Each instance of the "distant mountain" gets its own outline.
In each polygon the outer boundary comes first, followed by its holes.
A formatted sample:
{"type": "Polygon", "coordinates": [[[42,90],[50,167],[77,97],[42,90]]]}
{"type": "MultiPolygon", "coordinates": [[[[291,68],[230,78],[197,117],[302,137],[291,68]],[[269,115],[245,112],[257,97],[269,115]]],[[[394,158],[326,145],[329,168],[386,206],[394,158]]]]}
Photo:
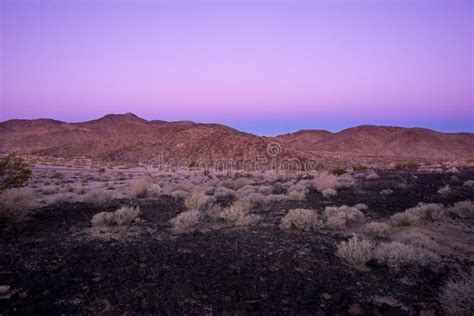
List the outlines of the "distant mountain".
{"type": "Polygon", "coordinates": [[[201,124],[187,121],[169,122],[156,120],[150,121],[141,118],[131,113],[126,114],[110,114],[98,119],[80,123],[69,123],[48,119],[26,120],[11,120],[0,123],[0,153],[16,152],[23,154],[70,157],[83,156],[101,160],[134,162],[148,160],[159,155],[168,161],[186,161],[190,162],[227,160],[241,161],[258,157],[270,159],[295,158],[303,160],[310,158],[316,159],[326,165],[350,164],[359,161],[366,161],[371,163],[410,159],[439,160],[443,159],[464,160],[474,158],[474,133],[442,133],[426,129],[370,126],[361,126],[347,129],[337,133],[315,130],[306,130],[274,137],[264,137],[242,132],[226,126],[217,124],[201,124]],[[278,142],[278,153],[267,152],[267,145],[278,142]]]}

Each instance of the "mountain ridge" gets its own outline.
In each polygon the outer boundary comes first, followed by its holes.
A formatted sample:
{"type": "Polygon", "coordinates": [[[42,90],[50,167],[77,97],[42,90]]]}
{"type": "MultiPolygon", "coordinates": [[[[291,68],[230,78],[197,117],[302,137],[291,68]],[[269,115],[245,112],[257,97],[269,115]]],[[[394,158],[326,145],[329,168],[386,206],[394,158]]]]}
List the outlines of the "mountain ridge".
{"type": "Polygon", "coordinates": [[[474,158],[474,133],[465,132],[453,133],[445,133],[423,128],[408,128],[392,126],[360,125],[335,132],[323,130],[301,130],[272,137],[260,136],[245,132],[220,124],[197,123],[189,121],[181,121],[171,122],[159,120],[146,120],[132,113],[104,115],[100,118],[83,122],[71,123],[50,119],[38,119],[28,120],[16,119],[0,122],[0,153],[16,152],[22,154],[45,155],[54,155],[67,157],[84,156],[104,160],[131,161],[149,159],[159,154],[171,159],[207,160],[228,159],[242,160],[247,157],[268,156],[267,147],[272,143],[279,143],[278,159],[289,158],[307,159],[316,157],[326,162],[331,159],[337,164],[367,159],[378,160],[390,159],[465,160],[474,158]]]}

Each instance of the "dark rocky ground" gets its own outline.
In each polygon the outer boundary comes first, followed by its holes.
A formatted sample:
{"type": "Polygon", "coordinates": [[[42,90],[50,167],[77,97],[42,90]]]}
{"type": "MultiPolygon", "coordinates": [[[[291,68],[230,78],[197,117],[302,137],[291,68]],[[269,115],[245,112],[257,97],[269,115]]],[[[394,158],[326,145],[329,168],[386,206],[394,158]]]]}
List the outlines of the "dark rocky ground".
{"type": "MultiPolygon", "coordinates": [[[[416,315],[429,311],[442,315],[437,299],[440,288],[455,267],[443,267],[438,271],[416,268],[393,272],[386,267],[369,263],[370,271],[360,272],[345,265],[335,254],[337,242],[348,237],[341,233],[306,233],[286,232],[279,229],[278,224],[284,210],[297,207],[309,207],[320,209],[326,205],[335,205],[365,203],[370,207],[366,214],[369,218],[383,218],[422,202],[432,202],[450,204],[460,200],[474,199],[473,190],[462,186],[463,181],[474,178],[474,170],[465,170],[453,180],[450,174],[416,174],[412,172],[392,171],[379,172],[380,179],[360,182],[356,187],[339,191],[338,195],[327,201],[316,190],[309,193],[306,201],[281,203],[269,206],[261,215],[265,218],[261,225],[244,228],[224,227],[174,235],[170,233],[168,220],[184,209],[183,202],[166,196],[155,200],[115,201],[110,210],[124,203],[134,203],[141,206],[143,221],[134,225],[135,236],[107,240],[87,237],[92,215],[102,210],[90,204],[76,203],[57,204],[40,209],[25,222],[0,227],[0,285],[10,285],[10,296],[0,299],[0,315],[21,314],[190,314],[243,315],[250,314],[381,315],[416,315]],[[438,188],[449,183],[454,191],[445,198],[437,193],[438,188]],[[383,197],[378,192],[390,187],[395,193],[383,197]]],[[[458,261],[459,265],[472,265],[472,261],[458,261]]]]}

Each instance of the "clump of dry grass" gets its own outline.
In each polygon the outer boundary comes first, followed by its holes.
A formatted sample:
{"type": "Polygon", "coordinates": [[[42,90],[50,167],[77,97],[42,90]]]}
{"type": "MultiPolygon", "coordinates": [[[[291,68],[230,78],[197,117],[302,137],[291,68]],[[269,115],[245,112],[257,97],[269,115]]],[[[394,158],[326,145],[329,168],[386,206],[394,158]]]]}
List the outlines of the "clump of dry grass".
{"type": "Polygon", "coordinates": [[[169,221],[172,226],[172,230],[175,232],[181,232],[192,229],[197,227],[203,217],[203,213],[196,209],[192,209],[187,211],[182,212],[173,218],[169,221]]]}
{"type": "Polygon", "coordinates": [[[371,241],[357,237],[358,236],[354,236],[347,241],[343,241],[338,245],[337,250],[337,256],[338,256],[354,267],[362,270],[366,268],[366,263],[372,259],[374,255],[374,245],[371,241]]]}
{"type": "Polygon", "coordinates": [[[327,197],[334,195],[334,191],[337,193],[336,189],[346,187],[350,187],[355,185],[355,181],[353,177],[349,174],[345,174],[338,176],[328,173],[324,172],[318,174],[314,177],[313,186],[315,189],[327,197]]]}
{"type": "Polygon", "coordinates": [[[0,223],[17,222],[23,220],[27,215],[31,209],[35,206],[30,196],[26,194],[19,192],[15,190],[11,190],[0,193],[0,223]]]}
{"type": "Polygon", "coordinates": [[[427,266],[437,262],[441,259],[435,254],[430,251],[409,245],[393,241],[395,242],[382,243],[377,246],[375,250],[375,258],[379,263],[386,264],[391,268],[398,270],[403,266],[414,265],[427,266]]]}
{"type": "Polygon", "coordinates": [[[380,191],[380,194],[385,196],[388,195],[389,195],[393,193],[393,190],[389,189],[384,189],[380,191]]]}
{"type": "Polygon", "coordinates": [[[458,217],[462,219],[470,219],[474,218],[474,203],[470,200],[466,200],[464,201],[460,201],[455,203],[452,207],[448,208],[448,212],[457,216],[458,217]]]}
{"type": "Polygon", "coordinates": [[[441,187],[437,192],[442,195],[448,195],[451,191],[451,189],[449,185],[444,185],[446,186],[441,187]]]}
{"type": "Polygon", "coordinates": [[[93,227],[100,226],[122,226],[127,225],[137,220],[140,213],[139,207],[123,206],[113,212],[101,212],[93,216],[91,222],[93,227]]]}
{"type": "Polygon", "coordinates": [[[288,212],[281,220],[280,224],[280,228],[287,230],[293,228],[304,231],[308,231],[317,229],[321,224],[318,213],[312,210],[308,209],[304,209],[298,208],[300,209],[293,209],[288,212]]]}
{"type": "Polygon", "coordinates": [[[189,209],[195,209],[201,211],[203,211],[209,207],[212,201],[211,197],[207,195],[203,192],[195,192],[190,196],[185,199],[185,206],[189,209]]]}
{"type": "Polygon", "coordinates": [[[374,172],[370,172],[365,178],[367,180],[373,180],[378,179],[380,178],[378,174],[374,172]]]}
{"type": "Polygon", "coordinates": [[[364,215],[358,208],[354,207],[350,207],[345,205],[338,207],[326,207],[323,213],[325,219],[325,226],[331,229],[336,229],[341,228],[356,222],[363,220],[364,215]]]}
{"type": "Polygon", "coordinates": [[[459,276],[452,278],[445,284],[440,293],[439,300],[444,310],[447,315],[460,315],[467,316],[474,315],[474,269],[471,269],[471,273],[461,273],[459,276]]]}
{"type": "Polygon", "coordinates": [[[250,214],[253,208],[253,204],[246,200],[238,200],[228,207],[223,210],[220,214],[220,218],[228,222],[230,222],[237,226],[244,226],[248,225],[253,224],[259,221],[259,216],[252,214],[250,214]]]}
{"type": "Polygon", "coordinates": [[[468,180],[464,182],[463,185],[463,186],[468,187],[472,187],[470,188],[474,187],[474,180],[468,180]]]}
{"type": "Polygon", "coordinates": [[[380,238],[384,238],[388,237],[391,226],[389,224],[381,222],[369,222],[371,223],[367,223],[364,227],[364,232],[368,234],[369,235],[380,238]]]}
{"type": "Polygon", "coordinates": [[[391,220],[394,225],[399,226],[409,226],[416,225],[419,221],[424,220],[429,220],[433,221],[441,219],[445,215],[446,211],[442,204],[428,203],[421,203],[423,202],[417,204],[417,206],[408,209],[403,212],[398,213],[391,216],[391,220]]]}
{"type": "Polygon", "coordinates": [[[131,185],[130,191],[130,195],[135,198],[146,198],[148,195],[149,190],[151,187],[151,182],[145,179],[140,180],[136,181],[131,185]]]}

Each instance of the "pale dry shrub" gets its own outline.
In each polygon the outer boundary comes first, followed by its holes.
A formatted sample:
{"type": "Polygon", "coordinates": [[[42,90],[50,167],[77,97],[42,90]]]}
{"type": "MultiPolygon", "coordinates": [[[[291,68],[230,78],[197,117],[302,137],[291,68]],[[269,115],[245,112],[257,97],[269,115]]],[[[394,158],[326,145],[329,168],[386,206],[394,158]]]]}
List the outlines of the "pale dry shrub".
{"type": "Polygon", "coordinates": [[[378,179],[380,178],[378,174],[374,172],[372,172],[368,174],[365,178],[367,180],[373,180],[378,179]]]}
{"type": "Polygon", "coordinates": [[[333,196],[337,195],[337,191],[333,189],[325,189],[321,191],[321,195],[322,193],[323,197],[328,198],[332,196],[333,196]]]}
{"type": "Polygon", "coordinates": [[[35,205],[32,200],[31,196],[21,192],[11,189],[0,194],[0,223],[4,222],[17,222],[23,220],[27,216],[29,212],[35,205]]]}
{"type": "Polygon", "coordinates": [[[221,212],[220,217],[224,220],[232,223],[237,226],[244,226],[256,223],[260,219],[257,215],[251,214],[253,207],[252,203],[246,200],[238,200],[228,207],[221,212]]]}
{"type": "Polygon", "coordinates": [[[114,213],[110,212],[101,212],[96,214],[95,214],[92,219],[91,222],[93,227],[102,226],[111,226],[115,224],[114,219],[114,213]]]}
{"type": "Polygon", "coordinates": [[[384,189],[380,191],[380,194],[383,195],[389,195],[393,193],[393,190],[389,189],[384,189]]]}
{"type": "Polygon", "coordinates": [[[146,198],[148,194],[148,191],[151,187],[151,182],[145,179],[141,179],[143,180],[134,181],[131,185],[130,190],[130,195],[135,198],[146,198]]]}
{"type": "Polygon", "coordinates": [[[101,212],[94,215],[91,221],[92,226],[114,226],[112,225],[122,226],[127,225],[137,220],[140,213],[140,207],[122,206],[114,212],[101,212]]]}
{"type": "Polygon", "coordinates": [[[97,191],[88,195],[86,199],[85,200],[90,203],[94,204],[96,206],[100,207],[109,205],[112,201],[113,199],[113,195],[111,192],[103,191],[97,191]]]}
{"type": "Polygon", "coordinates": [[[354,207],[350,207],[345,205],[338,207],[333,206],[331,207],[326,207],[323,212],[323,214],[326,220],[325,222],[325,226],[331,229],[336,229],[344,227],[356,222],[363,220],[364,214],[358,209],[354,207]]]}
{"type": "Polygon", "coordinates": [[[263,206],[266,200],[266,196],[260,193],[255,192],[244,196],[241,196],[241,199],[248,202],[253,205],[256,206],[263,206]]]}
{"type": "Polygon", "coordinates": [[[455,214],[458,217],[464,219],[470,219],[474,218],[474,203],[470,200],[464,200],[466,201],[461,201],[457,202],[451,207],[448,209],[449,213],[455,214]]]}
{"type": "Polygon", "coordinates": [[[173,218],[169,221],[172,226],[172,230],[176,232],[181,232],[192,229],[197,227],[201,220],[203,216],[203,213],[198,210],[194,209],[193,209],[186,211],[182,212],[175,217],[173,218]]]}
{"type": "Polygon", "coordinates": [[[268,195],[272,194],[273,188],[272,186],[259,186],[258,188],[258,192],[264,195],[268,195]]]}
{"type": "Polygon", "coordinates": [[[375,259],[382,264],[387,264],[391,268],[398,270],[402,267],[411,265],[416,266],[427,266],[439,262],[440,257],[430,251],[409,245],[394,241],[387,243],[382,243],[377,246],[375,250],[375,259]]]}
{"type": "Polygon", "coordinates": [[[344,174],[340,176],[336,176],[330,173],[324,172],[318,174],[314,177],[313,186],[316,190],[322,193],[324,191],[329,192],[333,191],[325,191],[330,189],[333,190],[340,188],[350,187],[355,185],[355,181],[353,177],[349,174],[344,174]]]}
{"type": "Polygon", "coordinates": [[[426,203],[420,202],[414,207],[408,209],[403,212],[395,214],[391,217],[392,223],[397,226],[410,226],[415,225],[421,220],[427,220],[434,221],[442,219],[446,212],[446,210],[442,204],[426,203]]]}
{"type": "Polygon", "coordinates": [[[187,197],[185,200],[185,206],[189,209],[195,209],[201,211],[203,211],[209,207],[212,201],[212,198],[204,193],[205,192],[193,192],[191,196],[187,197]]]}
{"type": "Polygon", "coordinates": [[[230,189],[226,187],[219,187],[215,189],[214,194],[215,198],[235,198],[237,194],[238,193],[234,190],[230,189]]]}
{"type": "Polygon", "coordinates": [[[389,224],[381,222],[369,222],[371,223],[367,223],[364,227],[364,232],[365,232],[370,235],[373,236],[380,238],[384,238],[388,237],[391,226],[389,224]]]}
{"type": "Polygon", "coordinates": [[[251,181],[249,179],[245,178],[237,178],[239,179],[230,180],[223,183],[224,186],[230,189],[234,190],[238,190],[245,186],[250,184],[251,181]]]}
{"type": "Polygon", "coordinates": [[[318,213],[312,210],[308,209],[303,209],[294,209],[289,211],[281,220],[280,225],[279,225],[281,229],[289,229],[293,228],[304,231],[308,231],[317,229],[321,224],[318,213]]]}
{"type": "Polygon", "coordinates": [[[432,251],[436,253],[440,251],[440,245],[435,241],[431,238],[424,234],[418,232],[412,231],[406,231],[398,238],[402,243],[411,245],[432,251]]]}
{"type": "Polygon", "coordinates": [[[258,191],[258,186],[253,185],[249,184],[242,187],[237,190],[238,196],[241,197],[246,196],[251,194],[259,192],[258,191]]]}
{"type": "Polygon", "coordinates": [[[363,269],[366,267],[366,263],[372,259],[374,255],[374,245],[371,241],[357,237],[358,236],[354,236],[347,241],[343,241],[338,245],[337,250],[337,256],[346,261],[347,263],[356,268],[363,269]]]}
{"type": "Polygon", "coordinates": [[[453,316],[457,315],[470,316],[474,315],[474,270],[472,267],[470,273],[462,273],[458,276],[450,279],[443,287],[440,294],[439,299],[444,311],[448,315],[453,316]]]}
{"type": "Polygon", "coordinates": [[[114,212],[114,219],[115,223],[119,226],[127,225],[137,220],[138,217],[140,213],[140,209],[137,205],[137,207],[125,206],[123,206],[114,212]]]}
{"type": "Polygon", "coordinates": [[[410,213],[405,212],[401,212],[395,214],[391,216],[391,222],[396,226],[411,226],[416,224],[420,221],[420,217],[418,215],[410,213]]]}
{"type": "Polygon", "coordinates": [[[366,210],[368,210],[368,206],[366,204],[362,203],[359,203],[353,206],[354,207],[361,211],[366,210]]]}
{"type": "Polygon", "coordinates": [[[451,189],[449,185],[444,185],[446,186],[441,187],[437,192],[442,195],[446,195],[450,193],[451,191],[451,189]]]}
{"type": "Polygon", "coordinates": [[[301,182],[303,183],[298,183],[291,186],[287,189],[287,195],[289,200],[301,201],[306,199],[306,194],[307,194],[309,190],[308,186],[306,182],[301,182]]]}
{"type": "Polygon", "coordinates": [[[277,203],[283,202],[288,200],[288,196],[281,194],[271,194],[265,197],[265,202],[266,204],[277,203]]]}
{"type": "Polygon", "coordinates": [[[191,193],[187,191],[181,190],[178,190],[171,192],[170,195],[175,198],[181,199],[185,199],[191,195],[191,193]]]}
{"type": "Polygon", "coordinates": [[[468,180],[464,182],[463,185],[463,186],[468,187],[472,187],[470,188],[474,187],[474,180],[468,180]]]}
{"type": "Polygon", "coordinates": [[[445,170],[445,173],[459,174],[460,172],[460,170],[459,169],[455,167],[450,167],[452,168],[447,168],[449,169],[445,170]]]}

